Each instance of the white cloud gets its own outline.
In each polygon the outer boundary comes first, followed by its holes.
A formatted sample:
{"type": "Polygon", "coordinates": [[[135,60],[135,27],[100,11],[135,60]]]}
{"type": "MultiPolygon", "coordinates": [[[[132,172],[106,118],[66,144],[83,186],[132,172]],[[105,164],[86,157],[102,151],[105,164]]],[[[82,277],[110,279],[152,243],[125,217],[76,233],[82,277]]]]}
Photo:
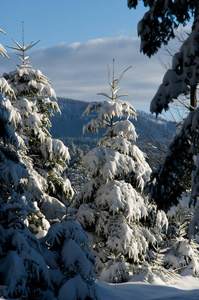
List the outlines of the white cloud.
{"type": "MultiPolygon", "coordinates": [[[[112,60],[115,59],[115,76],[120,76],[123,70],[132,64],[132,68],[126,72],[120,83],[120,86],[123,92],[129,95],[127,100],[133,104],[136,108],[147,107],[149,111],[150,102],[162,80],[165,71],[159,61],[157,56],[150,59],[139,52],[139,47],[140,39],[133,37],[119,36],[121,37],[111,38],[97,39],[82,43],[77,42],[70,45],[64,43],[51,47],[38,49],[29,53],[30,57],[30,62],[34,69],[39,69],[47,76],[51,79],[53,88],[55,89],[57,96],[87,101],[99,101],[104,99],[96,95],[99,92],[109,92],[107,63],[111,68],[112,73],[112,60]]],[[[9,61],[2,58],[0,66],[0,75],[13,70],[16,64],[20,62],[14,53],[9,53],[11,60],[9,61]]]]}

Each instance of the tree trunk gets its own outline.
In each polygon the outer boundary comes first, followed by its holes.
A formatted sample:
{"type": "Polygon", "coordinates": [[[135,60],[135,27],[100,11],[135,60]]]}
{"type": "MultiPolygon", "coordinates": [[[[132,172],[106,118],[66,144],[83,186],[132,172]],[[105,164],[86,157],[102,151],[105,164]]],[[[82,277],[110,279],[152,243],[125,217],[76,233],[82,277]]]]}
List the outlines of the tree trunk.
{"type": "Polygon", "coordinates": [[[113,129],[112,131],[113,123],[113,116],[111,119],[111,138],[113,138],[113,129]]]}
{"type": "Polygon", "coordinates": [[[194,86],[191,86],[190,95],[190,106],[191,104],[190,111],[196,110],[195,109],[197,106],[197,93],[196,95],[197,90],[197,86],[196,85],[192,85],[194,86]]]}
{"type": "MultiPolygon", "coordinates": [[[[197,106],[197,84],[192,86],[191,85],[190,96],[190,104],[191,106],[190,111],[193,111],[197,106]]],[[[193,27],[194,27],[196,22],[198,21],[197,19],[199,16],[199,4],[197,4],[195,8],[194,18],[193,27]]]]}
{"type": "Polygon", "coordinates": [[[194,16],[194,20],[196,20],[196,19],[199,14],[199,4],[196,4],[196,6],[194,16]]]}

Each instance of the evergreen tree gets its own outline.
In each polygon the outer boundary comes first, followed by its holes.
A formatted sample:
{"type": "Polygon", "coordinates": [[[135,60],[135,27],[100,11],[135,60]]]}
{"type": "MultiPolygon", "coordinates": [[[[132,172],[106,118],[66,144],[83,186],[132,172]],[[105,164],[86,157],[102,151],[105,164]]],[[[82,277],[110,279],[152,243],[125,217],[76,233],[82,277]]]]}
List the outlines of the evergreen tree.
{"type": "Polygon", "coordinates": [[[12,105],[19,113],[22,119],[22,123],[20,127],[15,129],[21,144],[19,155],[29,171],[30,177],[26,188],[37,208],[39,207],[48,220],[54,219],[59,216],[58,209],[64,212],[65,208],[62,202],[71,200],[73,193],[69,180],[62,175],[66,167],[66,161],[70,159],[68,149],[60,140],[52,139],[48,129],[51,125],[49,117],[53,115],[53,111],[60,111],[56,99],[56,95],[51,85],[50,79],[43,75],[40,70],[35,70],[29,65],[28,56],[25,56],[27,51],[35,45],[31,43],[27,46],[21,46],[14,41],[18,47],[9,47],[19,51],[19,57],[23,64],[17,67],[15,71],[3,75],[13,90],[16,98],[12,100],[12,105]]]}
{"type": "Polygon", "coordinates": [[[99,296],[93,276],[94,265],[95,261],[94,258],[89,251],[88,239],[81,226],[76,223],[62,219],[61,221],[52,225],[42,242],[43,255],[48,265],[51,279],[57,299],[62,300],[66,299],[70,300],[75,299],[99,299],[99,296]]]}
{"type": "Polygon", "coordinates": [[[25,222],[29,212],[36,214],[33,205],[23,187],[23,182],[27,180],[29,175],[24,165],[20,161],[17,151],[18,145],[18,140],[14,132],[13,128],[9,125],[10,117],[4,98],[0,94],[0,125],[1,129],[0,134],[0,218],[0,295],[6,297],[18,298],[22,296],[31,299],[53,299],[52,287],[47,266],[42,256],[41,248],[36,238],[28,229],[25,222]]]}
{"type": "MultiPolygon", "coordinates": [[[[93,278],[93,269],[94,259],[89,252],[86,234],[78,224],[63,220],[61,222],[53,224],[49,230],[49,224],[40,211],[36,203],[32,203],[32,199],[37,199],[36,195],[39,191],[41,195],[45,189],[42,185],[45,181],[38,182],[42,177],[34,168],[33,159],[29,157],[30,153],[25,143],[26,139],[25,133],[29,130],[27,123],[28,117],[33,118],[33,116],[39,114],[38,110],[33,108],[24,97],[10,101],[8,98],[4,99],[0,94],[0,125],[1,129],[0,134],[0,295],[8,299],[12,298],[37,299],[97,299],[99,298],[93,278]],[[16,101],[26,100],[23,108],[17,109],[16,101]],[[35,195],[29,186],[34,179],[35,181],[33,185],[37,190],[35,195]],[[41,225],[41,221],[46,223],[46,227],[41,225]],[[46,236],[39,240],[35,237],[46,236]],[[17,130],[17,135],[13,130],[17,130]],[[35,236],[29,229],[36,234],[35,236]],[[23,160],[26,165],[21,162],[23,160]],[[31,214],[31,218],[27,216],[31,214]]],[[[3,79],[2,91],[10,93],[15,96],[13,91],[5,79],[3,79]]],[[[33,128],[32,138],[36,138],[37,133],[42,131],[42,127],[33,128]]],[[[60,149],[56,149],[59,155],[63,144],[60,144],[60,149]]],[[[65,213],[69,205],[63,198],[66,208],[65,213]]],[[[29,134],[26,140],[31,139],[29,134]]],[[[31,100],[36,104],[36,99],[31,100]]],[[[17,91],[17,84],[14,90],[17,91]]],[[[42,117],[37,117],[42,120],[42,117]]]]}
{"type": "MultiPolygon", "coordinates": [[[[198,34],[199,30],[199,5],[198,1],[181,1],[177,0],[171,1],[147,1],[143,0],[145,6],[149,6],[149,10],[138,24],[138,33],[141,38],[141,50],[149,56],[155,53],[160,48],[162,44],[167,44],[170,39],[174,37],[174,29],[181,24],[185,25],[193,16],[193,21],[192,30],[188,37],[183,43],[179,51],[174,55],[172,63],[172,68],[167,71],[159,88],[156,94],[152,100],[150,110],[158,115],[163,109],[167,110],[171,102],[183,93],[190,93],[190,110],[196,110],[191,112],[176,135],[171,142],[164,160],[157,170],[152,173],[151,180],[151,196],[156,202],[159,207],[168,210],[172,205],[176,205],[186,188],[191,188],[190,204],[194,204],[197,209],[198,187],[198,163],[199,159],[198,146],[198,115],[196,91],[199,78],[198,72],[199,66],[199,38],[198,34]],[[191,187],[186,183],[187,178],[191,178],[191,187]]],[[[194,236],[198,225],[198,213],[196,208],[196,213],[190,224],[190,236],[194,236]]],[[[136,8],[138,1],[130,0],[128,2],[129,8],[133,7],[136,8]]]]}
{"type": "MultiPolygon", "coordinates": [[[[167,110],[170,103],[180,95],[189,91],[190,91],[190,106],[192,110],[197,106],[196,89],[198,83],[199,53],[199,39],[198,35],[199,27],[199,5],[197,0],[191,1],[183,1],[179,0],[169,1],[160,1],[162,0],[154,1],[147,1],[143,0],[145,6],[149,6],[149,9],[141,20],[138,25],[138,34],[141,38],[141,51],[149,56],[149,57],[158,51],[162,44],[167,44],[170,39],[175,37],[174,30],[181,24],[184,26],[193,17],[194,20],[191,33],[182,45],[179,52],[174,55],[172,63],[172,68],[167,71],[159,88],[151,103],[151,112],[158,114],[164,109],[167,110]]],[[[128,8],[135,8],[138,4],[138,0],[128,0],[128,8]]]]}
{"type": "MultiPolygon", "coordinates": [[[[94,259],[89,252],[87,237],[82,228],[77,224],[73,222],[63,220],[52,225],[43,239],[39,240],[31,233],[26,225],[28,214],[32,213],[32,218],[38,218],[38,214],[28,196],[29,195],[24,189],[24,181],[28,180],[29,174],[24,164],[21,163],[17,152],[18,140],[14,133],[13,129],[8,123],[10,120],[10,115],[6,106],[6,101],[0,96],[0,123],[1,127],[0,138],[0,231],[0,295],[6,298],[14,298],[24,297],[27,299],[67,299],[98,299],[99,297],[93,277],[93,271],[94,259]]],[[[33,222],[28,226],[32,228],[33,222]]]]}
{"type": "Polygon", "coordinates": [[[191,112],[176,135],[173,138],[168,148],[167,154],[165,156],[163,163],[159,165],[158,169],[153,172],[151,176],[150,184],[151,198],[155,200],[159,208],[167,210],[172,206],[178,204],[179,199],[185,191],[187,187],[191,189],[190,204],[194,204],[194,207],[197,203],[198,191],[198,129],[199,111],[198,107],[195,111],[191,112]],[[191,178],[191,186],[187,186],[186,181],[187,177],[191,178]]]}
{"type": "MultiPolygon", "coordinates": [[[[24,297],[30,299],[54,299],[47,266],[42,256],[40,245],[34,235],[28,229],[25,223],[28,213],[36,214],[33,205],[23,187],[23,182],[28,180],[29,174],[25,167],[21,162],[18,154],[19,140],[10,124],[14,122],[16,127],[20,127],[22,121],[20,116],[16,110],[11,110],[12,106],[8,98],[4,98],[0,93],[0,185],[0,295],[6,298],[15,298],[24,297]]],[[[0,85],[1,93],[8,96],[9,95],[13,97],[14,93],[12,89],[4,78],[0,78],[0,85]]],[[[8,57],[5,49],[0,44],[0,55],[8,57]]]]}
{"type": "Polygon", "coordinates": [[[152,113],[155,112],[156,114],[160,113],[163,109],[168,110],[169,104],[183,94],[187,95],[190,94],[190,110],[194,110],[197,106],[197,101],[196,88],[198,84],[199,80],[198,72],[199,64],[199,42],[198,44],[199,36],[199,15],[192,26],[192,31],[186,40],[182,45],[179,51],[174,56],[172,60],[172,68],[167,71],[164,76],[162,83],[159,88],[156,94],[152,100],[150,109],[152,113]]]}
{"type": "Polygon", "coordinates": [[[176,207],[171,207],[168,213],[169,218],[170,222],[168,233],[168,237],[166,241],[167,251],[164,260],[167,267],[172,265],[176,269],[178,269],[181,274],[191,274],[198,277],[199,273],[198,244],[195,239],[189,240],[189,227],[194,215],[194,210],[193,205],[190,210],[189,203],[189,194],[185,193],[182,197],[179,203],[176,207]]]}
{"type": "Polygon", "coordinates": [[[96,272],[101,273],[101,279],[115,282],[119,282],[127,280],[129,273],[130,263],[137,264],[146,258],[150,245],[157,243],[158,239],[161,240],[160,229],[168,223],[164,212],[157,212],[155,206],[149,204],[143,194],[144,185],[149,178],[151,170],[145,160],[145,156],[135,144],[137,136],[134,126],[129,119],[131,117],[136,118],[136,112],[132,105],[125,101],[118,99],[126,94],[117,94],[120,89],[116,89],[123,75],[129,68],[124,71],[118,79],[114,77],[114,63],[113,66],[113,80],[110,79],[110,71],[108,68],[109,76],[109,82],[111,90],[111,95],[100,93],[109,99],[108,101],[93,103],[88,106],[83,115],[87,115],[93,111],[97,111],[97,118],[90,121],[84,128],[84,132],[89,131],[97,133],[102,128],[106,129],[104,136],[99,142],[98,146],[92,150],[88,152],[84,159],[84,163],[90,171],[92,179],[85,185],[79,194],[75,197],[74,204],[78,210],[76,219],[82,226],[88,234],[91,250],[96,259],[96,272]]]}
{"type": "Polygon", "coordinates": [[[90,178],[89,172],[86,170],[82,164],[82,162],[84,155],[88,152],[87,148],[89,148],[89,147],[86,143],[86,149],[82,149],[78,146],[71,142],[69,146],[70,154],[71,158],[68,167],[65,171],[67,177],[70,181],[75,194],[79,193],[84,184],[88,182],[90,178]]]}

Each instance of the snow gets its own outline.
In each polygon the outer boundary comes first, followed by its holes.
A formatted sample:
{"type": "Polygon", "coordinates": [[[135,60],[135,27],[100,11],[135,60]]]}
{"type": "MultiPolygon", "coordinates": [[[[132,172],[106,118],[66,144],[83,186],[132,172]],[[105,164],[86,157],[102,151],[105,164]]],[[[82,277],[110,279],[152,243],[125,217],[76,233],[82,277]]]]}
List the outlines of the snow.
{"type": "Polygon", "coordinates": [[[71,239],[67,240],[64,243],[62,250],[62,259],[63,263],[67,266],[68,272],[74,272],[77,264],[78,266],[78,272],[81,276],[85,278],[90,276],[91,278],[92,274],[92,266],[91,262],[87,260],[86,254],[82,251],[81,247],[74,241],[71,239]]]}
{"type": "MultiPolygon", "coordinates": [[[[120,118],[122,118],[125,114],[127,119],[131,116],[131,117],[136,119],[136,112],[132,105],[131,106],[128,102],[120,101],[122,100],[117,100],[117,102],[110,100],[107,101],[91,103],[84,112],[82,116],[83,117],[87,115],[88,116],[91,112],[96,111],[98,112],[98,119],[93,119],[86,125],[84,125],[83,130],[83,134],[85,134],[87,130],[88,131],[98,133],[100,127],[101,128],[105,128],[110,120],[115,117],[120,118]]],[[[127,132],[132,129],[133,138],[134,138],[136,134],[132,124],[129,122],[125,121],[123,127],[126,126],[127,132]]],[[[120,131],[124,129],[124,128],[119,127],[121,128],[116,129],[120,131]]],[[[98,93],[99,96],[103,93],[98,93]]]]}
{"type": "Polygon", "coordinates": [[[84,159],[85,166],[88,167],[89,171],[94,175],[96,175],[99,171],[105,180],[106,179],[112,179],[115,178],[113,177],[122,173],[126,173],[130,172],[136,168],[134,161],[128,156],[121,154],[117,151],[113,149],[107,148],[103,146],[100,146],[95,148],[88,152],[84,159]]]}
{"type": "Polygon", "coordinates": [[[66,298],[66,294],[68,300],[79,299],[82,297],[81,299],[86,299],[87,293],[87,288],[85,284],[81,278],[78,274],[75,278],[71,279],[64,283],[62,287],[60,289],[58,297],[59,300],[65,300],[66,298]],[[70,293],[68,292],[69,290],[70,292],[70,293]]]}
{"type": "Polygon", "coordinates": [[[178,98],[179,94],[185,94],[190,91],[190,87],[192,87],[198,83],[198,71],[199,61],[198,57],[199,49],[198,41],[199,23],[199,17],[197,17],[192,28],[192,32],[189,34],[187,39],[183,43],[179,51],[173,56],[172,63],[172,69],[167,70],[163,79],[163,81],[154,97],[151,102],[150,112],[158,114],[164,109],[167,110],[169,103],[178,98]]]}
{"type": "MultiPolygon", "coordinates": [[[[26,271],[23,263],[23,259],[18,255],[16,251],[12,251],[10,250],[5,258],[0,260],[0,273],[4,275],[4,281],[5,283],[8,287],[10,293],[13,294],[14,289],[17,287],[17,283],[21,281],[21,278],[24,278],[26,275],[26,271]]],[[[25,289],[23,288],[25,287],[22,283],[21,288],[21,289],[25,289]]],[[[20,287],[17,288],[20,289],[20,287]]]]}
{"type": "Polygon", "coordinates": [[[44,212],[45,217],[49,220],[55,219],[59,218],[65,213],[66,209],[63,203],[60,202],[57,198],[50,196],[46,194],[44,194],[43,197],[41,204],[41,210],[43,214],[44,212]]]}
{"type": "Polygon", "coordinates": [[[6,94],[11,95],[9,96],[14,96],[14,92],[10,86],[7,82],[2,76],[0,79],[0,83],[1,91],[3,95],[6,94]]]}
{"type": "MultiPolygon", "coordinates": [[[[108,300],[112,299],[117,300],[154,300],[197,300],[199,297],[199,278],[194,277],[190,276],[183,276],[177,281],[171,284],[166,284],[159,279],[157,277],[152,284],[145,281],[141,276],[134,277],[130,281],[125,283],[115,284],[107,283],[96,280],[98,288],[98,292],[101,300],[108,300]]],[[[65,297],[68,291],[64,286],[62,292],[65,292],[65,297]]],[[[4,286],[0,286],[0,292],[3,292],[4,286]]],[[[0,300],[4,300],[6,298],[1,297],[0,300]]],[[[60,294],[61,297],[61,291],[60,294]]]]}
{"type": "MultiPolygon", "coordinates": [[[[8,59],[9,58],[7,54],[7,52],[4,47],[0,44],[0,54],[3,58],[5,55],[8,59]]],[[[0,31],[1,32],[5,34],[6,34],[1,28],[0,31]]]]}
{"type": "Polygon", "coordinates": [[[170,300],[168,299],[177,300],[194,300],[199,299],[199,279],[191,276],[185,276],[181,277],[178,281],[171,284],[166,284],[159,279],[157,279],[152,283],[150,284],[144,281],[143,277],[138,277],[138,275],[136,279],[133,279],[135,276],[130,281],[126,283],[114,284],[97,281],[98,289],[99,294],[102,300],[108,300],[112,299],[117,300],[123,300],[121,299],[130,300],[130,299],[137,300],[153,300],[164,299],[170,300]]]}

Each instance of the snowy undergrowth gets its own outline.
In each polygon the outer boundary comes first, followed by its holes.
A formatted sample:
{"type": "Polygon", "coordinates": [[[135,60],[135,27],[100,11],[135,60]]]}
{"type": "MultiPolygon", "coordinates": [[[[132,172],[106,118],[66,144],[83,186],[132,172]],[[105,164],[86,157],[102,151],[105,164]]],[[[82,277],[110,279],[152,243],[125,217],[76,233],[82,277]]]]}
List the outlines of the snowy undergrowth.
{"type": "Polygon", "coordinates": [[[134,276],[126,283],[114,284],[101,282],[97,281],[100,297],[101,295],[101,300],[108,300],[112,299],[119,300],[124,299],[129,300],[133,298],[135,300],[153,300],[157,299],[172,300],[178,299],[185,300],[194,300],[198,299],[199,293],[199,279],[191,276],[183,276],[179,279],[171,283],[166,283],[159,278],[158,277],[154,278],[153,282],[151,283],[146,282],[142,275],[134,276]]]}

